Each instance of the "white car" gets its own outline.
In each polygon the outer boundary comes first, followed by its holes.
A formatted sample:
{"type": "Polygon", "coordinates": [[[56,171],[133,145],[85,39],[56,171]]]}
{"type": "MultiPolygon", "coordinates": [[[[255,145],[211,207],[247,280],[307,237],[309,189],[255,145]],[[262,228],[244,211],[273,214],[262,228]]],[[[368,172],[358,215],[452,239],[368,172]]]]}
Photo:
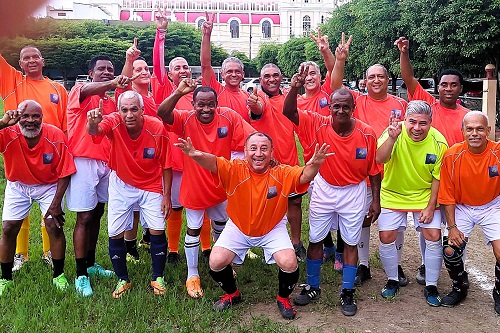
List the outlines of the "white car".
{"type": "Polygon", "coordinates": [[[259,78],[245,78],[242,82],[242,87],[241,89],[245,90],[250,93],[253,93],[253,91],[255,87],[260,88],[261,84],[260,83],[259,78]]]}

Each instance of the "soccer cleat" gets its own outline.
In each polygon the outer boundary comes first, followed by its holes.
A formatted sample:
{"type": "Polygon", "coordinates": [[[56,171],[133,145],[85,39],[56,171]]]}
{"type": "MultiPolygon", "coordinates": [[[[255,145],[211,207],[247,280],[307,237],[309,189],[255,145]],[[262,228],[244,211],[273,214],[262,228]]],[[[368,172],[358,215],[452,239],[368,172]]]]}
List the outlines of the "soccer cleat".
{"type": "Polygon", "coordinates": [[[302,241],[298,241],[300,242],[296,245],[293,245],[296,256],[298,261],[305,261],[307,256],[307,252],[303,245],[302,241]]]}
{"type": "Polygon", "coordinates": [[[277,297],[277,303],[280,313],[284,319],[291,320],[295,318],[297,312],[295,308],[291,305],[289,297],[285,298],[278,296],[277,297]]]}
{"type": "Polygon", "coordinates": [[[127,252],[126,257],[127,262],[129,262],[133,264],[137,264],[140,263],[140,258],[138,255],[137,257],[129,253],[128,254],[127,252]]]}
{"type": "Polygon", "coordinates": [[[416,276],[416,280],[418,284],[426,286],[425,285],[425,266],[423,263],[422,265],[418,267],[416,276]]]}
{"type": "Polygon", "coordinates": [[[9,287],[13,285],[13,281],[11,280],[4,279],[0,279],[0,296],[2,296],[6,292],[9,287]]]}
{"type": "Polygon", "coordinates": [[[316,300],[320,297],[321,293],[321,289],[313,287],[308,284],[303,284],[299,286],[303,288],[301,292],[296,296],[294,300],[294,304],[301,306],[309,304],[311,300],[316,300]]]}
{"type": "Polygon", "coordinates": [[[51,252],[52,251],[48,250],[47,253],[42,254],[42,258],[41,256],[43,262],[50,267],[53,268],[53,264],[51,252]]]}
{"type": "Polygon", "coordinates": [[[424,296],[426,299],[427,304],[431,306],[437,307],[441,306],[442,300],[442,299],[438,291],[436,286],[431,285],[424,287],[424,296]]]}
{"type": "Polygon", "coordinates": [[[174,265],[174,266],[178,264],[180,260],[180,255],[176,252],[169,252],[167,256],[166,261],[169,264],[174,265]]]}
{"type": "Polygon", "coordinates": [[[451,291],[442,298],[441,305],[445,307],[453,307],[457,305],[465,299],[467,295],[467,289],[465,288],[461,288],[461,289],[454,286],[453,286],[451,291]]]}
{"type": "Polygon", "coordinates": [[[116,286],[114,291],[112,293],[112,297],[116,299],[120,298],[125,294],[132,288],[132,284],[129,282],[125,280],[119,280],[116,286]]]}
{"type": "Polygon", "coordinates": [[[155,281],[151,281],[150,283],[150,287],[151,287],[155,295],[165,295],[166,291],[166,287],[165,282],[163,277],[157,277],[157,279],[155,281]]]}
{"type": "Polygon", "coordinates": [[[12,270],[12,272],[14,272],[20,270],[22,267],[28,260],[24,255],[19,253],[20,254],[15,254],[14,259],[12,270]]]}
{"type": "Polygon", "coordinates": [[[363,282],[367,280],[372,278],[370,270],[370,268],[362,264],[361,264],[357,266],[357,271],[355,279],[355,285],[357,286],[361,286],[363,282]]]}
{"type": "Polygon", "coordinates": [[[69,285],[64,273],[63,273],[58,276],[54,278],[53,279],[53,283],[58,290],[60,291],[64,291],[68,289],[69,285]]]}
{"type": "Polygon", "coordinates": [[[399,286],[402,287],[407,286],[408,284],[408,280],[403,270],[401,265],[398,265],[398,274],[399,286]]]}
{"type": "Polygon", "coordinates": [[[188,295],[193,298],[201,298],[203,295],[203,291],[201,287],[200,277],[198,276],[193,276],[186,281],[186,286],[188,295]]]}
{"type": "Polygon", "coordinates": [[[210,255],[211,253],[211,249],[207,249],[207,250],[202,251],[201,256],[202,256],[202,260],[204,260],[206,262],[210,261],[209,260],[210,255]]]}
{"type": "Polygon", "coordinates": [[[338,272],[342,272],[343,270],[343,253],[335,252],[334,270],[338,272]]]}
{"type": "Polygon", "coordinates": [[[396,296],[399,291],[399,282],[394,280],[388,280],[381,292],[381,296],[385,299],[389,299],[388,300],[392,299],[396,296]]]}
{"type": "MultiPolygon", "coordinates": [[[[493,290],[494,308],[496,312],[496,313],[500,315],[500,293],[498,289],[494,288],[493,290]]],[[[1,296],[1,291],[0,294],[1,296]]]]}
{"type": "Polygon", "coordinates": [[[93,293],[90,282],[90,280],[87,276],[83,275],[78,277],[75,280],[75,286],[76,290],[81,296],[86,297],[91,296],[93,293]]]}
{"type": "Polygon", "coordinates": [[[235,304],[240,303],[242,300],[241,294],[239,290],[236,290],[234,293],[230,294],[225,294],[221,296],[220,300],[219,300],[213,304],[213,309],[217,311],[224,311],[228,309],[235,304]]]}
{"type": "Polygon", "coordinates": [[[91,276],[107,278],[111,278],[111,277],[115,276],[114,272],[110,270],[105,269],[100,265],[97,263],[95,263],[94,266],[88,267],[87,269],[87,273],[91,276]]]}
{"type": "Polygon", "coordinates": [[[345,316],[353,316],[356,314],[357,310],[357,305],[355,299],[354,301],[354,296],[355,290],[353,289],[343,289],[340,295],[340,299],[341,311],[345,316]]]}

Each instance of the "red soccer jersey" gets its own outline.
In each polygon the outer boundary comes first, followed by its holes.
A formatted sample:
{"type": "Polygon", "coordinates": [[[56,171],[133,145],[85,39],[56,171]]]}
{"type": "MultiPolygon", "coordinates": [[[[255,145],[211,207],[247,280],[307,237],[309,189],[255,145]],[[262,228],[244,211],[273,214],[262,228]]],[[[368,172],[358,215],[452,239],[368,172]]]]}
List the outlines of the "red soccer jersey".
{"type": "Polygon", "coordinates": [[[423,100],[430,104],[432,112],[432,126],[436,128],[446,139],[450,147],[456,143],[464,141],[462,130],[463,119],[466,113],[470,111],[469,109],[457,104],[456,109],[449,109],[442,106],[436,98],[422,88],[422,87],[419,83],[413,95],[408,92],[408,97],[410,101],[415,100],[423,100]]]}
{"type": "MultiPolygon", "coordinates": [[[[92,143],[92,138],[87,132],[86,126],[87,124],[87,112],[98,107],[101,97],[96,95],[87,97],[82,103],[79,102],[81,90],[85,83],[74,85],[69,95],[68,116],[68,144],[72,153],[76,157],[90,158],[107,162],[109,158],[110,145],[109,140],[105,139],[98,145],[92,143]]],[[[117,111],[115,101],[108,96],[103,97],[103,116],[117,111]]]]}
{"type": "Polygon", "coordinates": [[[273,140],[273,157],[281,163],[289,165],[298,165],[298,154],[295,142],[293,123],[283,115],[283,106],[286,94],[281,94],[270,97],[262,91],[258,92],[260,102],[261,100],[262,102],[264,110],[259,120],[250,120],[250,124],[258,131],[270,135],[273,140]]]}
{"type": "Polygon", "coordinates": [[[359,183],[369,176],[376,175],[382,171],[381,167],[375,161],[377,142],[377,138],[372,128],[364,123],[356,119],[355,127],[352,133],[346,137],[339,136],[332,128],[331,117],[326,117],[310,111],[299,111],[299,125],[295,127],[297,133],[302,140],[300,141],[307,143],[308,150],[313,150],[317,142],[321,146],[324,142],[330,145],[329,152],[336,153],[328,157],[321,167],[319,172],[324,179],[330,184],[334,186],[344,186],[359,183]]]}
{"type": "Polygon", "coordinates": [[[474,154],[469,151],[467,142],[461,142],[456,144],[447,150],[443,158],[440,173],[440,182],[438,200],[440,204],[448,205],[455,204],[464,204],[474,206],[479,206],[487,204],[500,195],[500,143],[496,142],[488,141],[487,149],[482,154],[474,154]]]}
{"type": "Polygon", "coordinates": [[[227,107],[239,113],[246,122],[250,122],[249,114],[249,110],[247,106],[247,102],[249,95],[249,93],[241,89],[235,92],[229,90],[219,82],[217,81],[215,73],[212,68],[212,74],[211,81],[207,83],[204,79],[202,82],[203,85],[207,85],[214,89],[217,92],[218,106],[223,107],[227,107]]]}
{"type": "Polygon", "coordinates": [[[37,101],[42,107],[43,121],[45,123],[51,124],[64,131],[67,131],[67,125],[66,112],[68,104],[68,95],[66,89],[60,84],[45,77],[43,80],[34,80],[27,77],[6,62],[4,58],[0,55],[0,95],[4,101],[4,110],[16,110],[21,102],[29,99],[37,101]]]}
{"type": "MultiPolygon", "coordinates": [[[[231,146],[233,142],[239,146],[243,146],[247,135],[242,124],[242,118],[231,109],[218,107],[212,122],[208,124],[202,124],[196,117],[196,111],[174,110],[174,123],[171,125],[164,125],[169,129],[183,138],[190,137],[196,149],[229,159],[231,154],[231,146]]],[[[184,174],[181,185],[179,200],[184,207],[195,210],[200,210],[210,208],[226,200],[226,192],[221,188],[216,188],[214,184],[209,171],[203,168],[190,157],[185,156],[184,161],[184,174]]]]}
{"type": "Polygon", "coordinates": [[[154,117],[144,115],[144,123],[142,131],[139,137],[133,141],[130,137],[125,125],[121,117],[117,112],[103,117],[102,121],[99,125],[103,132],[102,136],[94,136],[92,140],[98,144],[105,134],[110,140],[111,148],[109,164],[110,168],[115,171],[118,177],[126,183],[142,190],[152,192],[163,194],[163,169],[167,169],[171,167],[170,162],[171,159],[169,145],[169,139],[166,131],[161,121],[154,117]]]}
{"type": "Polygon", "coordinates": [[[22,134],[18,124],[0,130],[0,151],[4,155],[5,173],[6,178],[12,182],[18,181],[27,185],[46,184],[52,184],[57,182],[59,178],[63,178],[76,172],[73,157],[69,151],[66,141],[66,136],[61,130],[52,125],[42,123],[41,139],[34,148],[29,148],[25,138],[22,134]]]}
{"type": "Polygon", "coordinates": [[[301,110],[311,111],[315,112],[324,116],[330,116],[330,111],[328,107],[330,100],[330,96],[332,92],[330,85],[330,78],[331,77],[327,76],[324,83],[319,91],[314,95],[310,97],[305,97],[305,94],[297,96],[297,108],[301,110]]]}
{"type": "Polygon", "coordinates": [[[307,190],[308,184],[300,185],[299,181],[304,167],[281,165],[271,168],[262,174],[256,174],[250,170],[246,161],[242,160],[229,161],[219,156],[217,162],[218,174],[212,174],[218,188],[223,188],[227,194],[228,200],[227,213],[236,226],[247,236],[258,237],[268,233],[283,219],[288,207],[288,195],[293,192],[302,193],[307,190]]]}

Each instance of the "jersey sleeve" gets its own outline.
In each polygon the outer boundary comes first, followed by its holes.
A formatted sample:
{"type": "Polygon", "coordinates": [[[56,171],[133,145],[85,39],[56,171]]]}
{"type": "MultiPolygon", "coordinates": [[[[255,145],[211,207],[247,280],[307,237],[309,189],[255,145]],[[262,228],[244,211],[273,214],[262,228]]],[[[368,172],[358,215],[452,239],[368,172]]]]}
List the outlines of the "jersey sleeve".
{"type": "Polygon", "coordinates": [[[416,100],[422,100],[426,102],[431,105],[432,104],[436,102],[436,98],[434,97],[428,92],[424,90],[420,83],[418,83],[416,87],[415,92],[411,95],[408,91],[408,99],[409,101],[416,100]]]}
{"type": "Polygon", "coordinates": [[[321,90],[322,90],[328,94],[329,95],[333,94],[332,93],[331,84],[331,78],[328,74],[328,76],[326,76],[325,80],[322,86],[321,85],[321,90]]]}
{"type": "Polygon", "coordinates": [[[301,144],[302,144],[304,149],[307,149],[313,146],[317,141],[315,133],[317,128],[319,127],[319,119],[320,115],[310,111],[306,111],[298,110],[299,120],[299,124],[297,125],[294,124],[294,129],[300,139],[301,144]]]}
{"type": "Polygon", "coordinates": [[[383,170],[383,165],[377,163],[376,160],[377,143],[377,139],[376,135],[374,131],[370,126],[367,130],[368,138],[368,158],[370,159],[370,163],[368,173],[369,176],[374,176],[382,172],[383,170]]]}
{"type": "Polygon", "coordinates": [[[438,203],[445,205],[451,205],[456,203],[454,198],[455,188],[454,182],[452,181],[451,177],[452,157],[447,157],[449,158],[444,157],[443,163],[441,164],[440,173],[440,179],[438,197],[438,203]]]}
{"type": "Polygon", "coordinates": [[[387,141],[389,137],[388,128],[386,128],[378,139],[377,142],[377,148],[379,148],[387,141]]]}
{"type": "Polygon", "coordinates": [[[102,120],[98,125],[98,127],[102,130],[102,134],[96,135],[91,135],[91,136],[93,143],[97,144],[101,142],[104,137],[105,136],[109,136],[107,137],[111,139],[112,135],[112,129],[120,123],[121,121],[120,115],[116,113],[108,115],[104,115],[102,120]]]}
{"type": "Polygon", "coordinates": [[[435,165],[433,169],[432,174],[435,179],[440,180],[440,170],[442,165],[443,157],[448,147],[446,143],[445,143],[446,141],[443,136],[443,138],[442,138],[445,142],[440,142],[438,143],[439,147],[438,157],[435,165]]]}
{"type": "Polygon", "coordinates": [[[288,194],[293,192],[298,194],[305,193],[309,187],[309,183],[304,184],[300,184],[300,178],[302,174],[305,167],[293,166],[284,165],[282,166],[284,173],[283,177],[284,181],[283,184],[284,184],[288,194]]]}
{"type": "Polygon", "coordinates": [[[4,100],[15,88],[15,82],[22,79],[22,73],[18,71],[7,62],[0,53],[0,95],[4,100]]]}
{"type": "Polygon", "coordinates": [[[165,127],[167,131],[172,132],[180,136],[183,136],[184,132],[184,124],[187,114],[188,111],[174,109],[173,112],[174,120],[172,125],[165,123],[164,124],[165,127]]]}
{"type": "Polygon", "coordinates": [[[160,160],[163,169],[167,169],[172,168],[172,156],[171,147],[173,147],[170,143],[170,138],[169,140],[168,134],[165,128],[163,127],[161,132],[161,136],[160,140],[162,151],[162,157],[161,162],[160,160]]]}
{"type": "Polygon", "coordinates": [[[64,135],[62,135],[61,140],[59,147],[60,151],[59,150],[60,157],[59,162],[57,166],[56,171],[58,178],[63,178],[71,175],[76,172],[76,167],[74,163],[73,155],[70,152],[64,135]]]}
{"type": "Polygon", "coordinates": [[[239,151],[243,150],[247,136],[257,131],[248,123],[235,111],[231,110],[230,114],[232,118],[233,128],[232,149],[239,151]]]}
{"type": "Polygon", "coordinates": [[[231,177],[232,172],[233,162],[228,160],[223,157],[216,157],[217,169],[217,173],[212,173],[212,177],[214,184],[217,188],[222,187],[227,193],[227,187],[230,183],[231,177]]]}

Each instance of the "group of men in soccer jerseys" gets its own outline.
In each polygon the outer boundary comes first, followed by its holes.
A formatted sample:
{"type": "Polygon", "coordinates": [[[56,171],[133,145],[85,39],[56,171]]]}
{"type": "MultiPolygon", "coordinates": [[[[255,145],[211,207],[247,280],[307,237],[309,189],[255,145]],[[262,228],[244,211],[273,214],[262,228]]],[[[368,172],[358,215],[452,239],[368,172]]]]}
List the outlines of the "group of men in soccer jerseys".
{"type": "Polygon", "coordinates": [[[222,63],[223,86],[216,79],[211,62],[210,40],[215,15],[203,21],[200,58],[203,80],[192,80],[188,63],[181,56],[170,60],[168,75],[164,65],[164,44],[168,22],[165,12],[157,10],[152,77],[138,47],[137,38],[127,51],[122,75],[115,77],[113,63],[108,56],[95,56],[88,65],[91,82],[74,85],[68,97],[63,87],[42,76],[44,61],[38,48],[29,45],[21,50],[19,63],[25,74],[15,70],[0,57],[0,91],[7,111],[0,120],[0,149],[4,157],[7,182],[3,210],[3,230],[0,242],[0,297],[12,286],[13,273],[27,261],[28,215],[33,199],[40,204],[44,229],[44,257],[53,267],[53,284],[61,291],[69,287],[64,271],[65,249],[63,198],[65,193],[68,209],[77,213],[73,237],[76,266],[75,289],[84,297],[93,295],[89,276],[119,277],[112,296],[119,299],[132,288],[126,259],[139,260],[136,244],[138,222],[148,231],[141,242],[148,245],[152,262],[151,288],[156,296],[167,293],[163,273],[166,262],[176,264],[179,260],[179,243],[183,207],[186,211],[187,231],[183,242],[187,266],[186,291],[192,299],[204,296],[197,264],[201,241],[204,256],[209,257],[210,274],[226,293],[212,307],[222,311],[243,300],[230,263],[242,264],[250,247],[263,247],[266,263],[276,263],[279,268],[277,306],[284,319],[294,319],[297,313],[289,298],[299,278],[298,259],[306,262],[307,280],[293,300],[296,305],[305,305],[321,296],[320,280],[324,243],[336,229],[343,247],[340,304],[343,315],[356,315],[355,287],[370,279],[369,254],[370,225],[378,221],[380,258],[388,280],[380,294],[389,300],[409,283],[402,266],[401,257],[408,215],[419,233],[422,261],[416,281],[424,286],[425,301],[432,306],[455,306],[465,299],[469,285],[463,259],[469,234],[476,223],[480,225],[496,256],[494,299],[496,312],[500,314],[500,193],[498,144],[486,138],[491,130],[486,115],[466,109],[456,103],[464,82],[461,73],[446,69],[440,76],[438,101],[424,90],[415,79],[408,54],[409,42],[402,36],[394,42],[400,52],[401,74],[407,86],[409,102],[387,93],[388,72],[380,63],[369,67],[358,92],[341,85],[352,39],[343,37],[333,53],[325,35],[312,36],[328,68],[323,85],[319,66],[311,61],[303,62],[291,81],[291,89],[281,89],[282,74],[277,64],[265,64],[260,73],[261,88],[249,93],[239,88],[244,75],[242,61],[231,56],[222,63]],[[108,205],[109,254],[114,272],[96,263],[96,244],[106,201],[108,205]],[[309,243],[306,251],[301,240],[302,197],[310,185],[309,224],[309,243]],[[436,288],[443,259],[452,281],[452,291],[442,298],[436,288]],[[305,167],[299,166],[295,134],[304,149],[305,167]],[[106,92],[115,89],[115,101],[106,92]],[[215,244],[211,250],[210,227],[215,244]],[[447,224],[443,238],[441,223],[447,224]]]}

